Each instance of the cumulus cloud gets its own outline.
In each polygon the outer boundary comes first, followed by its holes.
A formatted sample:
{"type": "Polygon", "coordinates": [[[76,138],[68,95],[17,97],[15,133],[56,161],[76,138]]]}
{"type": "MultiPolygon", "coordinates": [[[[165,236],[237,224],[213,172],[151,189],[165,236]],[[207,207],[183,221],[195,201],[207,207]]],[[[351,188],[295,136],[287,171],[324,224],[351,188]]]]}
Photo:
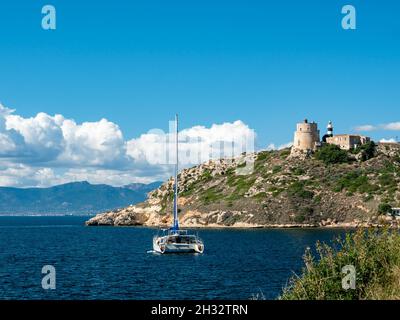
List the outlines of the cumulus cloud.
{"type": "Polygon", "coordinates": [[[357,131],[361,132],[365,132],[377,130],[377,127],[372,125],[360,125],[362,126],[358,126],[354,129],[357,131]]]}
{"type": "Polygon", "coordinates": [[[67,164],[83,166],[115,167],[123,165],[127,162],[125,143],[122,132],[117,125],[105,119],[95,122],[85,122],[79,125],[72,120],[63,119],[60,126],[63,133],[64,143],[63,152],[59,154],[59,161],[67,164]]]}
{"type": "Polygon", "coordinates": [[[394,122],[392,123],[391,123],[383,125],[384,130],[387,130],[400,131],[400,122],[394,122]]]}
{"type": "Polygon", "coordinates": [[[364,125],[358,126],[354,129],[357,131],[363,132],[372,131],[382,130],[387,131],[400,131],[400,122],[394,122],[390,123],[377,125],[364,125]]]}
{"type": "Polygon", "coordinates": [[[291,142],[290,142],[277,146],[273,143],[272,143],[268,145],[266,150],[268,151],[275,150],[280,150],[291,147],[294,144],[291,142]]]}
{"type": "Polygon", "coordinates": [[[397,142],[396,139],[393,138],[387,139],[384,138],[379,141],[382,143],[395,143],[397,142]]]}
{"type": "MultiPolygon", "coordinates": [[[[179,151],[180,163],[187,166],[197,164],[211,159],[224,158],[230,158],[239,155],[244,152],[253,152],[255,143],[255,135],[254,131],[241,121],[236,121],[232,123],[215,124],[208,128],[201,126],[197,126],[183,130],[179,134],[179,151]]],[[[172,164],[176,162],[174,151],[175,146],[174,141],[174,133],[165,133],[159,130],[153,130],[148,133],[142,135],[137,139],[133,139],[127,142],[127,154],[137,161],[147,161],[152,164],[172,164]]]]}
{"type": "MultiPolygon", "coordinates": [[[[52,116],[42,112],[33,117],[25,118],[16,114],[14,110],[7,108],[0,104],[0,185],[22,187],[39,186],[43,187],[67,182],[87,180],[92,183],[104,183],[114,185],[122,185],[134,182],[149,182],[166,179],[171,173],[171,164],[175,163],[174,148],[174,134],[155,129],[134,139],[126,141],[118,125],[105,119],[94,122],[78,123],[59,114],[52,116]]],[[[237,156],[244,151],[250,152],[254,151],[255,132],[240,120],[232,123],[215,124],[210,127],[198,126],[180,131],[180,159],[183,166],[195,165],[212,158],[237,156]]]]}

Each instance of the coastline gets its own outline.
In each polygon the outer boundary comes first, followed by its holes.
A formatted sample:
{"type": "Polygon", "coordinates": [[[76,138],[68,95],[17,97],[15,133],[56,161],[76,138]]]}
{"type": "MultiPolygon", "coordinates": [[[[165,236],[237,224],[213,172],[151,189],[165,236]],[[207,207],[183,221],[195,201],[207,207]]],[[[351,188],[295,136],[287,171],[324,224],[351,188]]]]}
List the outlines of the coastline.
{"type": "MultiPolygon", "coordinates": [[[[229,230],[227,229],[238,230],[245,230],[268,229],[345,229],[352,230],[362,228],[383,228],[387,227],[393,229],[400,229],[400,223],[396,222],[397,223],[360,223],[346,222],[333,224],[329,225],[307,224],[276,224],[262,225],[238,224],[230,226],[212,224],[206,225],[181,225],[182,229],[208,230],[212,229],[229,230]]],[[[91,224],[87,222],[84,224],[88,227],[119,227],[124,228],[133,227],[138,228],[161,229],[168,229],[170,225],[162,225],[158,226],[154,225],[123,225],[101,224],[91,224]]]]}

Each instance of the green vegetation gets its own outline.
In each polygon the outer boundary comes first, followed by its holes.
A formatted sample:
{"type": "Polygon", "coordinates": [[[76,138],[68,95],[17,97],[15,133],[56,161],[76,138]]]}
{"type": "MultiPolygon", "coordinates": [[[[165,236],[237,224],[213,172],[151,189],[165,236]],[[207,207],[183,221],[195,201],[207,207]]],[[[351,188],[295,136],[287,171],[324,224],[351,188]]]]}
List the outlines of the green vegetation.
{"type": "Polygon", "coordinates": [[[272,193],[272,196],[275,197],[276,197],[283,192],[284,189],[273,186],[269,187],[267,191],[272,193]]]}
{"type": "Polygon", "coordinates": [[[368,142],[367,143],[357,147],[356,149],[352,150],[352,153],[357,154],[362,153],[362,155],[361,160],[364,161],[368,160],[374,157],[375,155],[376,148],[376,144],[372,141],[368,142]]]}
{"type": "Polygon", "coordinates": [[[315,153],[316,160],[317,159],[322,161],[327,165],[339,163],[344,163],[348,162],[348,155],[346,151],[340,149],[338,146],[330,144],[326,144],[315,153]]]}
{"type": "Polygon", "coordinates": [[[286,159],[290,154],[290,149],[284,149],[286,150],[282,150],[280,153],[280,158],[282,159],[286,159]]]}
{"type": "Polygon", "coordinates": [[[321,195],[317,195],[316,197],[315,195],[313,200],[315,204],[320,204],[322,199],[321,195]]]}
{"type": "Polygon", "coordinates": [[[295,222],[301,224],[299,223],[303,223],[306,219],[305,215],[303,213],[299,213],[301,214],[296,215],[294,219],[295,222]]]}
{"type": "Polygon", "coordinates": [[[201,194],[200,199],[204,204],[207,204],[219,201],[219,200],[223,199],[223,194],[215,187],[213,187],[206,190],[201,194]]]}
{"type": "Polygon", "coordinates": [[[265,192],[260,192],[253,196],[253,198],[257,200],[258,202],[262,202],[263,200],[267,198],[267,193],[265,192]]]}
{"type": "Polygon", "coordinates": [[[380,203],[378,207],[378,213],[382,214],[386,214],[390,212],[392,208],[388,203],[380,203]]]}
{"type": "Polygon", "coordinates": [[[397,231],[381,230],[366,230],[360,229],[354,233],[348,233],[344,239],[337,239],[333,246],[317,243],[316,249],[318,257],[314,257],[310,250],[306,251],[304,258],[305,266],[300,277],[294,277],[290,280],[289,285],[284,291],[280,299],[285,300],[333,300],[400,299],[400,235],[397,231]],[[344,266],[354,266],[356,273],[355,289],[343,290],[342,282],[345,275],[342,271],[344,266]]]}
{"type": "Polygon", "coordinates": [[[276,174],[282,171],[282,167],[279,165],[275,165],[272,169],[273,174],[276,174]]]}
{"type": "Polygon", "coordinates": [[[242,168],[246,167],[247,163],[246,165],[246,161],[243,162],[237,165],[237,168],[242,168]]]}
{"type": "Polygon", "coordinates": [[[257,157],[256,162],[264,162],[271,156],[271,152],[269,151],[263,151],[259,153],[258,153],[257,157]]]}
{"type": "Polygon", "coordinates": [[[185,197],[190,196],[195,192],[196,188],[196,184],[194,183],[191,184],[186,186],[185,185],[185,190],[181,191],[180,194],[181,196],[185,197]]]}
{"type": "Polygon", "coordinates": [[[312,199],[314,195],[315,194],[311,191],[305,189],[305,183],[301,181],[295,181],[297,182],[293,182],[288,188],[288,193],[289,195],[299,197],[305,199],[312,199]]]}
{"type": "Polygon", "coordinates": [[[213,178],[210,170],[205,170],[201,176],[200,179],[201,180],[204,182],[207,182],[212,180],[212,178],[213,178]]]}
{"type": "Polygon", "coordinates": [[[341,177],[336,183],[333,190],[336,192],[340,192],[344,190],[352,194],[357,192],[362,194],[365,193],[371,194],[379,189],[379,187],[370,183],[368,177],[360,170],[356,170],[348,173],[341,177]]]}
{"type": "Polygon", "coordinates": [[[257,157],[255,161],[255,170],[256,172],[260,171],[270,158],[272,154],[272,152],[270,151],[263,151],[259,153],[258,153],[257,157]]]}
{"type": "Polygon", "coordinates": [[[294,222],[299,223],[304,223],[307,219],[308,218],[314,213],[314,209],[311,207],[306,206],[306,207],[301,208],[297,214],[296,214],[294,218],[294,222]]]}
{"type": "Polygon", "coordinates": [[[228,177],[227,183],[229,187],[234,188],[233,192],[227,197],[227,200],[231,201],[235,201],[236,200],[241,199],[254,183],[256,179],[255,177],[251,176],[233,176],[235,175],[228,177]]]}
{"type": "Polygon", "coordinates": [[[367,194],[364,198],[363,196],[363,200],[365,203],[368,202],[374,198],[375,197],[371,194],[367,194]]]}
{"type": "Polygon", "coordinates": [[[294,167],[296,168],[291,168],[292,173],[297,176],[303,175],[305,174],[305,170],[304,169],[299,167],[294,167]]]}
{"type": "Polygon", "coordinates": [[[396,186],[396,180],[394,178],[393,174],[387,173],[382,173],[379,178],[379,182],[381,186],[396,186]]]}

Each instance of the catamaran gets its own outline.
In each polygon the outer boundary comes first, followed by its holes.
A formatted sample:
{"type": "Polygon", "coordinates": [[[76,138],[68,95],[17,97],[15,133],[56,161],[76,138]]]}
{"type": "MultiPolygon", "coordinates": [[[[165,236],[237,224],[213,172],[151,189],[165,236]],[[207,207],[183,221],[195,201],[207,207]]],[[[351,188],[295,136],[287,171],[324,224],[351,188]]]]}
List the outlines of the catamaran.
{"type": "Polygon", "coordinates": [[[176,114],[175,121],[175,126],[176,132],[175,136],[176,154],[175,174],[174,189],[173,218],[173,224],[171,228],[167,229],[162,229],[153,239],[153,249],[155,252],[163,254],[168,253],[204,253],[204,244],[197,234],[190,233],[188,230],[183,230],[179,228],[178,207],[178,169],[179,165],[178,154],[178,117],[176,114]]]}

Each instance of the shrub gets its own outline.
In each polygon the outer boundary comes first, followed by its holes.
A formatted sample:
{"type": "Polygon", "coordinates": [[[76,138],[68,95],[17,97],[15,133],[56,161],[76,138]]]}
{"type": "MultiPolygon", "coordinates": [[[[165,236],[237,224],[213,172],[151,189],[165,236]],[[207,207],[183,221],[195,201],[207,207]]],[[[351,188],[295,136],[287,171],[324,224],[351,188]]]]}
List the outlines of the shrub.
{"type": "Polygon", "coordinates": [[[217,191],[215,187],[211,187],[213,188],[208,189],[200,196],[201,200],[204,204],[208,204],[219,201],[220,200],[223,198],[223,194],[218,190],[217,191]]]}
{"type": "Polygon", "coordinates": [[[201,180],[205,182],[211,181],[212,179],[213,178],[210,170],[205,170],[201,176],[200,179],[201,180]]]}
{"type": "Polygon", "coordinates": [[[278,165],[275,165],[272,169],[273,174],[279,173],[282,169],[282,167],[278,165]]]}
{"type": "Polygon", "coordinates": [[[329,164],[344,163],[348,162],[348,155],[346,151],[340,149],[338,146],[330,144],[326,144],[321,148],[317,151],[315,155],[316,159],[323,161],[324,163],[328,165],[329,164]]]}
{"type": "Polygon", "coordinates": [[[338,179],[338,180],[333,190],[337,192],[343,191],[344,189],[351,193],[359,192],[360,194],[367,193],[372,193],[378,190],[378,186],[370,184],[367,176],[363,172],[359,170],[354,171],[350,172],[338,179]]]}
{"type": "Polygon", "coordinates": [[[395,157],[394,156],[394,161],[399,164],[400,164],[400,153],[397,153],[395,157]]]}
{"type": "Polygon", "coordinates": [[[264,161],[268,159],[270,157],[271,153],[270,151],[263,151],[259,153],[258,153],[256,161],[264,161]]]}
{"type": "Polygon", "coordinates": [[[276,197],[281,193],[282,193],[284,189],[275,187],[276,186],[271,186],[273,187],[269,187],[267,191],[272,192],[272,196],[275,197],[276,197]]]}
{"type": "Polygon", "coordinates": [[[372,141],[370,141],[358,147],[351,151],[353,154],[357,154],[362,153],[362,155],[361,160],[364,161],[368,160],[374,157],[375,156],[376,148],[376,144],[372,141]]]}
{"type": "Polygon", "coordinates": [[[363,199],[364,202],[368,202],[374,198],[372,194],[367,194],[363,199]]]}
{"type": "Polygon", "coordinates": [[[386,214],[391,211],[392,207],[387,203],[380,203],[378,207],[378,213],[382,214],[386,214]]]}
{"type": "Polygon", "coordinates": [[[295,168],[291,168],[291,172],[292,171],[294,175],[299,176],[305,174],[305,170],[303,168],[297,167],[295,168]]]}
{"type": "Polygon", "coordinates": [[[299,214],[294,217],[294,221],[297,223],[303,223],[306,219],[305,215],[302,213],[299,214]]]}
{"type": "Polygon", "coordinates": [[[337,239],[332,246],[325,244],[317,243],[316,250],[318,256],[314,257],[311,250],[307,250],[304,256],[305,266],[300,277],[293,277],[279,299],[286,300],[335,300],[400,299],[400,235],[397,231],[381,230],[368,230],[360,229],[356,232],[347,234],[344,239],[337,239]],[[342,271],[343,267],[349,265],[354,266],[356,271],[356,286],[354,290],[343,290],[342,281],[345,275],[342,271]]]}
{"type": "Polygon", "coordinates": [[[280,157],[281,159],[285,159],[289,156],[291,151],[289,150],[291,149],[286,149],[282,151],[281,150],[280,157]]]}
{"type": "Polygon", "coordinates": [[[379,178],[379,183],[383,186],[389,186],[396,185],[396,182],[392,174],[387,173],[383,173],[379,178]]]}
{"type": "Polygon", "coordinates": [[[312,199],[314,195],[315,194],[311,191],[304,189],[304,182],[297,181],[293,183],[288,187],[288,191],[289,195],[293,196],[297,196],[304,199],[312,199]]]}
{"type": "Polygon", "coordinates": [[[266,199],[267,197],[267,193],[265,192],[262,192],[258,193],[252,197],[254,198],[258,201],[260,202],[266,199]]]}

